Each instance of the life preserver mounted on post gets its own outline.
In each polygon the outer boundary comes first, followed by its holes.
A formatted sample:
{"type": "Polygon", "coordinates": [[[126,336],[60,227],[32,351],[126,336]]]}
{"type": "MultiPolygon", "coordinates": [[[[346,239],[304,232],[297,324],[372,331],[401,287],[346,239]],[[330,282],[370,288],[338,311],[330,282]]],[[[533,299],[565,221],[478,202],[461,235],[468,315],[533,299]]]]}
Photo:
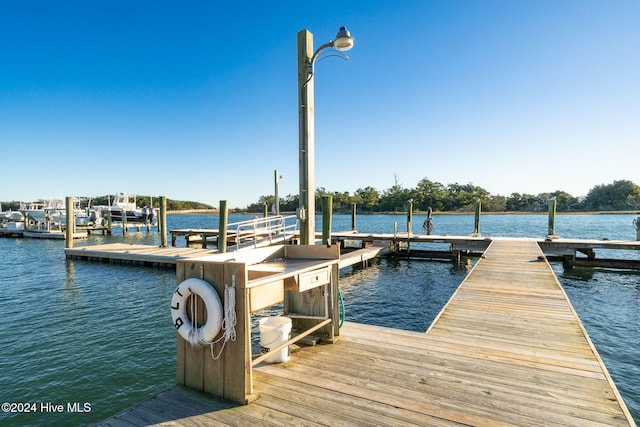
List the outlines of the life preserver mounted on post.
{"type": "Polygon", "coordinates": [[[219,297],[215,289],[207,282],[201,279],[195,278],[188,278],[179,284],[174,291],[171,302],[171,312],[173,323],[180,336],[191,344],[192,347],[199,348],[211,343],[221,330],[222,322],[222,305],[219,297]],[[202,325],[196,328],[194,319],[189,319],[187,312],[187,301],[190,295],[197,295],[203,300],[206,309],[207,321],[202,325]]]}

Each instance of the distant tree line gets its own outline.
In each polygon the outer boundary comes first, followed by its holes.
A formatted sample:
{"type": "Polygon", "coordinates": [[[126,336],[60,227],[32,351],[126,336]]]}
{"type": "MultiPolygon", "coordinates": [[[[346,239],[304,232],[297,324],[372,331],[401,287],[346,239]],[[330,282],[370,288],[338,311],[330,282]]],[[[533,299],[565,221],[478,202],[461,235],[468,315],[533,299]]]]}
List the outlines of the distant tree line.
{"type": "MultiPolygon", "coordinates": [[[[414,189],[404,188],[395,178],[393,186],[381,192],[372,187],[359,188],[354,192],[331,192],[321,187],[316,189],[316,204],[319,211],[321,197],[330,193],[333,197],[333,210],[337,213],[349,213],[353,204],[358,206],[359,213],[405,212],[409,200],[413,200],[414,210],[426,211],[430,206],[434,211],[447,212],[473,212],[477,200],[481,201],[483,212],[545,212],[548,208],[548,200],[555,196],[557,203],[556,207],[559,212],[640,210],[640,187],[629,180],[618,180],[610,184],[603,184],[593,187],[586,196],[580,198],[559,190],[551,193],[529,194],[513,193],[509,196],[492,195],[486,190],[470,183],[462,185],[457,183],[446,185],[423,178],[414,189]]],[[[167,210],[215,209],[213,206],[198,202],[167,199],[167,210]]],[[[257,202],[249,205],[244,209],[235,209],[233,211],[264,212],[265,203],[270,210],[274,203],[274,195],[261,196],[257,202]]],[[[286,195],[280,199],[280,208],[282,212],[293,212],[299,207],[299,195],[286,195]]],[[[109,204],[113,199],[113,194],[95,197],[81,197],[81,207],[109,204]]],[[[139,207],[150,206],[151,200],[155,208],[159,207],[160,197],[136,196],[136,202],[139,207]]],[[[2,202],[2,210],[16,210],[20,208],[20,201],[2,202]]],[[[33,202],[43,202],[41,199],[33,202]]]]}
{"type": "MultiPolygon", "coordinates": [[[[575,197],[568,193],[560,190],[551,193],[529,194],[513,193],[509,196],[492,195],[486,190],[470,183],[461,185],[457,183],[447,185],[424,178],[413,188],[405,188],[399,184],[396,177],[394,185],[382,192],[372,187],[359,188],[354,193],[344,192],[331,192],[321,187],[316,190],[316,204],[319,211],[321,197],[329,194],[333,196],[333,210],[337,213],[346,213],[350,211],[353,204],[357,204],[359,213],[405,212],[408,202],[412,199],[414,210],[426,211],[430,206],[434,211],[449,212],[473,212],[477,200],[481,201],[483,212],[547,212],[549,199],[556,197],[556,208],[559,212],[640,210],[640,187],[629,180],[619,180],[609,184],[598,185],[592,188],[585,197],[575,197]]],[[[299,206],[299,195],[288,195],[279,201],[281,212],[294,212],[299,206]]],[[[266,203],[270,210],[274,202],[274,195],[266,195],[247,207],[248,212],[262,212],[266,203]]]]}

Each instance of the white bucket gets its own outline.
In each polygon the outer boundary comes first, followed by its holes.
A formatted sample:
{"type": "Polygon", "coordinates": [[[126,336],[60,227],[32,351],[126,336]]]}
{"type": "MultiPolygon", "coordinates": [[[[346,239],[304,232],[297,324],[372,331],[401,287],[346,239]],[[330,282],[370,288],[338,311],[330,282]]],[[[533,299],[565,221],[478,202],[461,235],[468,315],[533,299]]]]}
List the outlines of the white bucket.
{"type": "MultiPolygon", "coordinates": [[[[259,321],[260,335],[260,341],[261,351],[263,354],[282,345],[290,339],[290,334],[292,326],[292,321],[290,318],[281,316],[264,317],[259,321]]],[[[289,361],[289,348],[288,346],[264,359],[266,363],[277,363],[289,361]]]]}

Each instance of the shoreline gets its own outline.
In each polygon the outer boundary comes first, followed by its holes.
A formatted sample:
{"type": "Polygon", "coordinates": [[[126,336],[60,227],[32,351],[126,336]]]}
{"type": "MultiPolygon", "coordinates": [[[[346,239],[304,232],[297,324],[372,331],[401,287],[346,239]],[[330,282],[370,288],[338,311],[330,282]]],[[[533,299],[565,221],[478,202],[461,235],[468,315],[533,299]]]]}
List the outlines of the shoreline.
{"type": "Polygon", "coordinates": [[[167,214],[178,214],[176,215],[185,214],[216,214],[218,213],[218,209],[213,208],[211,209],[196,209],[174,210],[167,210],[167,214]]]}

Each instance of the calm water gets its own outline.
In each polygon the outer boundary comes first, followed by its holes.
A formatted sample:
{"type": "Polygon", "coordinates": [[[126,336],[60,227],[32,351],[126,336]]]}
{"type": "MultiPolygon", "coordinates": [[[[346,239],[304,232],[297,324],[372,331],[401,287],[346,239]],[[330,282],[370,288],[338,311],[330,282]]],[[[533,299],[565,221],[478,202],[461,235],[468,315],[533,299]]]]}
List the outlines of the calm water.
{"type": "MultiPolygon", "coordinates": [[[[0,413],[0,425],[89,425],[114,414],[174,384],[175,380],[175,334],[168,307],[175,284],[175,271],[64,260],[64,242],[2,238],[0,242],[0,305],[3,317],[0,328],[0,401],[24,404],[32,412],[20,414],[0,413]]],[[[557,274],[636,420],[640,419],[640,274],[580,268],[565,273],[560,265],[553,265],[557,274]]],[[[449,263],[438,262],[381,260],[366,270],[343,270],[341,284],[348,320],[424,332],[471,267],[454,267],[449,263]]],[[[634,215],[558,215],[555,233],[565,237],[635,240],[634,215]]],[[[547,230],[547,215],[483,215],[480,232],[486,236],[512,236],[545,237],[547,230]]],[[[359,215],[357,229],[369,232],[392,232],[395,221],[399,231],[406,231],[406,215],[359,215]]],[[[435,215],[433,234],[465,235],[473,231],[473,215],[435,215]]],[[[190,227],[217,228],[217,215],[176,215],[168,217],[169,229],[190,227]]],[[[86,244],[122,241],[159,245],[159,234],[142,232],[124,236],[91,236],[86,244]]],[[[335,216],[333,230],[351,229],[351,216],[335,216]]],[[[420,233],[424,216],[414,215],[413,232],[420,233]]],[[[640,254],[613,252],[606,257],[621,256],[637,259],[640,254]]],[[[246,219],[243,215],[230,215],[230,222],[246,219]]]]}

